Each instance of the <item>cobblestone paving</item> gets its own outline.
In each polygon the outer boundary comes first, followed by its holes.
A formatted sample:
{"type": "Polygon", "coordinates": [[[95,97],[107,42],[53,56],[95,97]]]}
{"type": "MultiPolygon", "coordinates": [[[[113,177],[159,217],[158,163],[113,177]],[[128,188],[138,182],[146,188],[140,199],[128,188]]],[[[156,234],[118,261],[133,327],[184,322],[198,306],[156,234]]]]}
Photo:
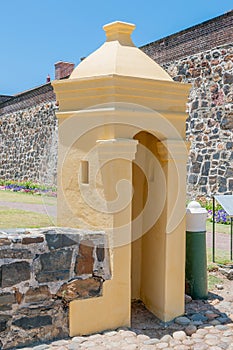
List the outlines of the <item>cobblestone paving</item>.
{"type": "Polygon", "coordinates": [[[86,337],[75,337],[69,340],[61,340],[48,344],[39,345],[32,348],[24,348],[24,350],[45,350],[49,349],[58,350],[78,350],[91,349],[95,350],[114,349],[134,350],[139,349],[144,350],[161,349],[168,350],[172,349],[179,350],[207,350],[205,349],[214,350],[220,350],[224,349],[233,350],[233,324],[210,326],[198,330],[190,336],[187,336],[184,331],[177,331],[172,334],[174,335],[164,335],[160,340],[156,338],[150,338],[149,336],[142,334],[137,335],[135,332],[131,331],[123,330],[106,332],[105,334],[97,334],[86,337]]]}

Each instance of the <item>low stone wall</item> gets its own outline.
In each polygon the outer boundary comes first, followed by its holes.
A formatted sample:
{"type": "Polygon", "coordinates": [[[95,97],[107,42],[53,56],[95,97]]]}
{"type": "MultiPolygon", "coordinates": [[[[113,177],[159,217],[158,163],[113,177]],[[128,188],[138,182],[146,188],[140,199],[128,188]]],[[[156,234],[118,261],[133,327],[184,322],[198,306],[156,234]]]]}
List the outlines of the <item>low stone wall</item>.
{"type": "Polygon", "coordinates": [[[97,297],[101,295],[104,280],[111,278],[110,272],[109,255],[105,233],[63,228],[52,228],[50,229],[13,231],[7,232],[0,232],[0,349],[10,349],[20,346],[35,343],[43,339],[43,341],[69,336],[68,311],[68,303],[75,299],[97,297]]]}

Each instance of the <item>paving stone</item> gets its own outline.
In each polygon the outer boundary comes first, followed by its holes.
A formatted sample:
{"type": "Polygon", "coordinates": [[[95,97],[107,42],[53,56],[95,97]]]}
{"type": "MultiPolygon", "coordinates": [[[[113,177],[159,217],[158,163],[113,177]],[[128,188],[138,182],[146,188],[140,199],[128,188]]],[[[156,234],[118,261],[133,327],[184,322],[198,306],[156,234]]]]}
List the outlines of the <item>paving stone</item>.
{"type": "Polygon", "coordinates": [[[182,316],[181,317],[177,317],[175,320],[175,323],[179,324],[183,326],[185,326],[189,325],[191,321],[190,320],[189,318],[182,316]]]}
{"type": "Polygon", "coordinates": [[[68,340],[57,340],[59,341],[54,341],[53,344],[53,346],[63,346],[68,344],[71,342],[68,340]]]}
{"type": "Polygon", "coordinates": [[[181,342],[185,345],[189,346],[193,345],[194,342],[193,341],[191,338],[189,338],[184,340],[181,342]]]}
{"type": "Polygon", "coordinates": [[[105,335],[109,337],[111,337],[118,334],[117,333],[116,331],[107,331],[109,332],[104,332],[104,336],[105,335]]]}
{"type": "Polygon", "coordinates": [[[168,344],[165,342],[160,342],[156,344],[156,349],[163,349],[167,348],[168,344]]]}
{"type": "Polygon", "coordinates": [[[89,348],[94,348],[96,344],[95,343],[94,341],[90,341],[88,340],[81,344],[82,347],[89,348]]]}
{"type": "Polygon", "coordinates": [[[190,350],[190,347],[185,345],[181,345],[183,344],[179,345],[178,345],[174,347],[174,350],[190,350]]]}
{"type": "Polygon", "coordinates": [[[162,342],[164,342],[169,343],[172,339],[171,335],[167,335],[169,334],[165,335],[159,340],[162,342]]]}
{"type": "Polygon", "coordinates": [[[154,345],[158,343],[159,343],[159,339],[155,338],[150,338],[152,339],[145,340],[143,344],[146,345],[154,345]]]}
{"type": "Polygon", "coordinates": [[[196,332],[197,328],[195,325],[190,325],[186,327],[185,330],[186,335],[190,336],[191,335],[196,332]]]}
{"type": "Polygon", "coordinates": [[[143,343],[144,341],[150,339],[149,336],[142,334],[141,334],[137,335],[137,337],[138,341],[143,343]]]}
{"type": "Polygon", "coordinates": [[[199,344],[194,344],[192,350],[207,350],[208,349],[208,345],[207,345],[203,343],[197,343],[199,344]]]}
{"type": "Polygon", "coordinates": [[[191,317],[191,320],[196,321],[202,321],[202,322],[207,320],[207,317],[200,313],[195,313],[197,314],[193,314],[191,317]]]}
{"type": "Polygon", "coordinates": [[[138,349],[138,345],[136,344],[131,344],[129,345],[125,345],[124,348],[126,350],[134,350],[138,349]]]}
{"type": "Polygon", "coordinates": [[[175,340],[179,340],[181,341],[185,339],[186,339],[186,335],[184,331],[178,331],[173,333],[173,337],[175,340]]]}
{"type": "Polygon", "coordinates": [[[221,324],[221,322],[215,319],[209,322],[210,324],[215,326],[221,324]]]}
{"type": "Polygon", "coordinates": [[[82,336],[78,337],[73,337],[71,340],[72,342],[81,343],[85,341],[86,341],[86,337],[80,337],[82,336]]]}
{"type": "Polygon", "coordinates": [[[49,349],[49,345],[45,344],[43,345],[39,345],[32,348],[34,350],[45,350],[49,349]]]}
{"type": "Polygon", "coordinates": [[[74,342],[75,343],[68,344],[67,349],[70,350],[76,350],[80,349],[80,348],[79,344],[74,342]]]}

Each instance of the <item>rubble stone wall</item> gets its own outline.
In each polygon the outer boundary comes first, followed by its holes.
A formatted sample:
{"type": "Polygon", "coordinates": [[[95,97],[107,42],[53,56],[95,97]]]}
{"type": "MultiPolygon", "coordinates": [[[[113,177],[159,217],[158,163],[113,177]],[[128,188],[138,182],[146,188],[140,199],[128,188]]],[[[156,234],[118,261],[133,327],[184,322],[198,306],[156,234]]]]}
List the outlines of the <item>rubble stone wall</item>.
{"type": "Polygon", "coordinates": [[[49,185],[56,185],[57,171],[57,142],[58,138],[57,125],[57,119],[55,115],[56,105],[51,101],[15,111],[9,114],[5,114],[0,117],[0,164],[0,178],[5,180],[26,181],[31,181],[49,185]]]}
{"type": "Polygon", "coordinates": [[[214,48],[205,52],[198,53],[171,63],[164,64],[163,67],[172,77],[176,81],[193,84],[188,103],[189,107],[189,117],[187,118],[186,127],[187,140],[191,141],[190,155],[188,165],[188,183],[187,192],[192,199],[201,195],[224,194],[232,194],[233,188],[233,44],[229,44],[214,48]]]}
{"type": "Polygon", "coordinates": [[[6,349],[33,344],[43,339],[43,341],[62,338],[69,335],[68,308],[69,302],[75,299],[81,299],[101,296],[104,281],[111,278],[109,260],[109,253],[107,247],[106,237],[104,233],[65,228],[50,228],[46,229],[20,230],[6,232],[0,232],[0,349],[6,349]]]}

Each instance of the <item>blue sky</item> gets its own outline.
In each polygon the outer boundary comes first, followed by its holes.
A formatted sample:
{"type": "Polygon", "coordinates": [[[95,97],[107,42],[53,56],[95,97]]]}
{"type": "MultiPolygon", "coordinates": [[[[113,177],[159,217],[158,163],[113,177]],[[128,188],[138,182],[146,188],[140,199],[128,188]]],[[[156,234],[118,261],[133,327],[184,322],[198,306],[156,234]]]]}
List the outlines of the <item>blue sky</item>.
{"type": "Polygon", "coordinates": [[[112,0],[11,0],[0,2],[0,40],[1,44],[0,59],[0,94],[12,95],[45,83],[47,73],[54,79],[54,63],[60,60],[69,61],[78,64],[81,57],[87,56],[105,41],[105,35],[102,29],[102,25],[116,20],[120,20],[134,23],[137,27],[133,35],[134,44],[140,46],[227,12],[233,8],[232,0],[197,0],[193,1],[175,0],[162,1],[152,0],[120,0],[116,1],[112,0]]]}

